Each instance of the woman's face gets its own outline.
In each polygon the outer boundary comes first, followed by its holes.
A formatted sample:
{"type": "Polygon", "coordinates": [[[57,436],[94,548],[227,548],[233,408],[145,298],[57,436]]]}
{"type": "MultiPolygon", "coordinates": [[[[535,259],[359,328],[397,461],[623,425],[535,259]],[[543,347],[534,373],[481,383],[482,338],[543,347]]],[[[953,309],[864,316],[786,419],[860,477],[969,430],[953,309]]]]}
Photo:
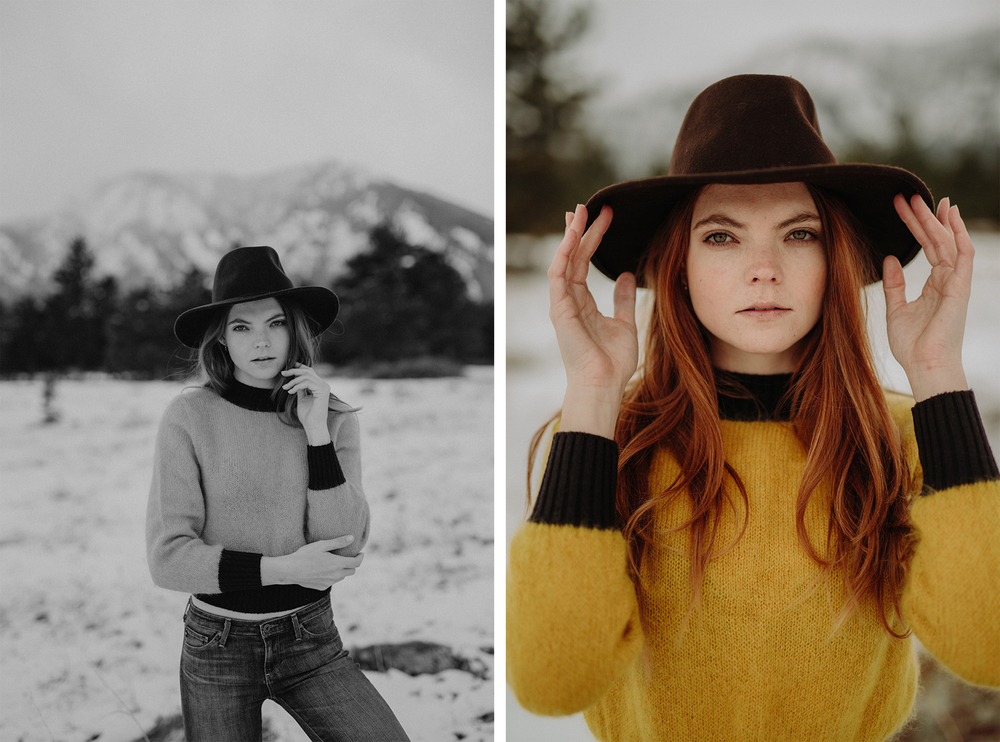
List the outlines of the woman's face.
{"type": "Polygon", "coordinates": [[[247,385],[262,388],[274,387],[275,379],[284,368],[288,357],[290,342],[289,328],[285,313],[278,301],[274,297],[251,302],[236,304],[230,308],[224,333],[223,340],[234,363],[234,375],[237,380],[247,385]]]}
{"type": "Polygon", "coordinates": [[[793,372],[805,337],[820,318],[825,285],[826,259],[821,223],[816,206],[804,182],[750,185],[712,184],[702,189],[694,206],[686,266],[686,277],[694,312],[711,335],[711,355],[716,368],[755,375],[793,372]]]}

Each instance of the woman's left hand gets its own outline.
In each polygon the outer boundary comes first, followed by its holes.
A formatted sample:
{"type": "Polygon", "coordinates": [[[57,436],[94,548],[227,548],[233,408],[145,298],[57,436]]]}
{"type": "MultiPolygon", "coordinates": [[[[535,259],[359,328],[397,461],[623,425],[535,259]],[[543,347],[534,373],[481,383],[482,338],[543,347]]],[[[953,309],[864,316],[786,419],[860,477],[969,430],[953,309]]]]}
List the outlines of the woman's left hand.
{"type": "Polygon", "coordinates": [[[905,293],[905,280],[899,260],[893,256],[886,257],[883,264],[883,284],[886,300],[886,314],[889,345],[893,355],[906,372],[915,400],[921,401],[937,394],[968,389],[962,362],[962,344],[971,288],[974,248],[957,206],[951,206],[948,197],[940,200],[936,217],[918,194],[908,203],[901,194],[893,198],[896,211],[922,247],[931,267],[931,272],[918,299],[907,303],[905,293]]]}
{"type": "Polygon", "coordinates": [[[281,371],[281,375],[291,378],[281,387],[291,394],[297,395],[296,415],[305,430],[310,445],[324,445],[330,441],[327,424],[329,400],[331,392],[329,384],[318,376],[314,369],[299,363],[293,368],[281,371]]]}

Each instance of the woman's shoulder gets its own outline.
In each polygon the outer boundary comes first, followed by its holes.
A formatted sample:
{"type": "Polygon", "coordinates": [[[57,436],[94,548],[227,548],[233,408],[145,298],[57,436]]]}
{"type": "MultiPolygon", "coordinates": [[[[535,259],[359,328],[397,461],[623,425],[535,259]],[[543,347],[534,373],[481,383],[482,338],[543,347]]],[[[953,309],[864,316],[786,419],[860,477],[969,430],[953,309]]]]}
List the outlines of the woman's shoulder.
{"type": "Polygon", "coordinates": [[[221,399],[216,392],[204,386],[192,386],[185,386],[168,404],[164,412],[163,419],[168,420],[188,418],[192,413],[205,410],[207,406],[221,399]]]}
{"type": "Polygon", "coordinates": [[[331,396],[328,407],[331,414],[332,415],[350,414],[359,412],[361,408],[355,407],[344,401],[338,398],[331,396]]]}

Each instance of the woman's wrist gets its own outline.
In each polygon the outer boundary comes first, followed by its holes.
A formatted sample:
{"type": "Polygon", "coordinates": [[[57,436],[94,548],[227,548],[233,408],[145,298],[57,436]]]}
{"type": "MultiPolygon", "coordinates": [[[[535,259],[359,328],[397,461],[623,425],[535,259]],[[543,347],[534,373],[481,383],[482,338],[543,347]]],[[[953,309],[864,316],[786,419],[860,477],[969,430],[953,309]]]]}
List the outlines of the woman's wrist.
{"type": "Polygon", "coordinates": [[[283,571],[281,557],[273,557],[263,556],[260,561],[261,586],[285,584],[283,571]]]}
{"type": "Polygon", "coordinates": [[[564,432],[575,432],[588,433],[614,440],[616,428],[621,406],[622,392],[607,388],[591,387],[579,387],[570,385],[567,389],[560,417],[559,431],[564,432]]]}
{"type": "Polygon", "coordinates": [[[324,425],[322,428],[305,428],[308,445],[313,446],[323,446],[331,443],[331,439],[329,429],[324,425]]]}
{"type": "Polygon", "coordinates": [[[920,402],[943,393],[959,391],[967,391],[969,387],[964,373],[964,369],[961,365],[943,368],[914,371],[907,374],[913,396],[916,402],[920,402]]]}

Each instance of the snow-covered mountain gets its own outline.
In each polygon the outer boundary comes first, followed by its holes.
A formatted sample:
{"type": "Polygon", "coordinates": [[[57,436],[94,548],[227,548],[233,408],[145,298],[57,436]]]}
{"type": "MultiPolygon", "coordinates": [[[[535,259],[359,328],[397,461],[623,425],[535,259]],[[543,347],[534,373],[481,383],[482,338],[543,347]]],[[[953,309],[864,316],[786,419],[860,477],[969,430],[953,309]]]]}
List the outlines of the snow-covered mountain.
{"type": "Polygon", "coordinates": [[[131,173],[107,181],[57,215],[0,225],[0,298],[8,300],[26,293],[42,294],[73,238],[83,235],[95,257],[97,275],[114,275],[125,288],[148,283],[169,288],[193,265],[211,276],[221,254],[234,245],[269,244],[278,250],[285,269],[295,282],[326,283],[344,271],[348,259],[369,248],[369,229],[384,222],[391,225],[410,242],[438,252],[463,276],[472,299],[491,300],[493,292],[493,220],[431,195],[400,186],[355,167],[330,161],[257,176],[177,175],[158,173],[131,173]]]}
{"type": "Polygon", "coordinates": [[[838,157],[855,141],[884,146],[894,143],[899,133],[899,116],[908,117],[915,143],[942,158],[965,146],[995,149],[1000,141],[1000,29],[993,27],[964,36],[925,43],[855,41],[817,37],[781,47],[771,46],[712,79],[692,79],[688,85],[656,88],[618,104],[602,106],[596,101],[591,124],[613,152],[624,178],[644,177],[654,165],[667,163],[687,107],[700,91],[728,74],[757,73],[789,75],[804,83],[817,105],[819,124],[825,140],[838,157]]]}

